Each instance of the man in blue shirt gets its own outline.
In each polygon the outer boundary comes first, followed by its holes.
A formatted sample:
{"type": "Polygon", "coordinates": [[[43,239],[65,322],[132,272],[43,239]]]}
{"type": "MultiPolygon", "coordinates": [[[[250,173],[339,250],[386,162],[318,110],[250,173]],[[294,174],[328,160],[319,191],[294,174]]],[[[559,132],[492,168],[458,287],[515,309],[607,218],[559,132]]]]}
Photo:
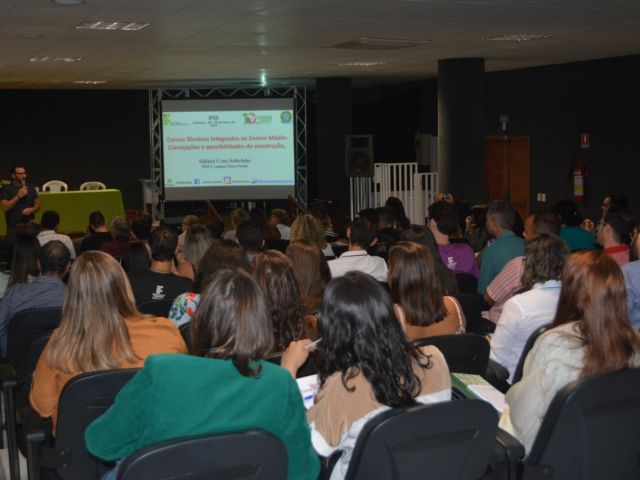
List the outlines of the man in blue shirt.
{"type": "Polygon", "coordinates": [[[52,240],[42,246],[38,255],[38,262],[41,273],[30,283],[17,284],[7,289],[4,296],[0,302],[0,357],[6,358],[8,325],[11,318],[18,312],[34,308],[59,307],[63,305],[66,286],[62,280],[70,268],[70,253],[66,246],[58,240],[52,240]]]}
{"type": "Polygon", "coordinates": [[[483,295],[487,287],[502,269],[508,261],[516,257],[524,255],[524,243],[523,239],[515,235],[512,230],[515,220],[515,211],[507,202],[501,201],[495,201],[491,203],[487,213],[486,228],[490,235],[494,236],[497,239],[483,251],[482,262],[480,268],[480,276],[478,284],[478,294],[483,295]]]}

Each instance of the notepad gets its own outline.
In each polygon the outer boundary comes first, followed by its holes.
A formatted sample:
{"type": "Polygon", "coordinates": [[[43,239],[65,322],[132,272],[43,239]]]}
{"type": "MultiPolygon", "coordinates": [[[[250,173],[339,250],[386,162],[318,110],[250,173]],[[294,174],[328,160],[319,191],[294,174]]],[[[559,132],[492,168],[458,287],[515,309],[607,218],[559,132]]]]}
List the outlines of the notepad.
{"type": "Polygon", "coordinates": [[[485,379],[478,375],[458,373],[451,373],[452,385],[457,388],[466,398],[478,398],[488,402],[500,413],[503,411],[505,405],[504,394],[488,383],[485,379]]]}
{"type": "Polygon", "coordinates": [[[319,388],[319,384],[318,375],[314,374],[309,376],[302,377],[297,379],[297,383],[302,396],[305,409],[309,409],[314,403],[314,398],[319,388]]]}

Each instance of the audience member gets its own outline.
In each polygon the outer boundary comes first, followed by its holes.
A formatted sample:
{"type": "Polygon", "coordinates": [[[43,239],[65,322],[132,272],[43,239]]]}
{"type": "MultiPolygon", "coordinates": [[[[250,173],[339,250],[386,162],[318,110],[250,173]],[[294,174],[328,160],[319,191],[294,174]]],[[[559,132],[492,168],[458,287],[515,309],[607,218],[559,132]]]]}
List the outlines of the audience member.
{"type": "Polygon", "coordinates": [[[331,246],[335,256],[338,257],[343,253],[348,250],[348,243],[347,232],[352,222],[351,218],[346,215],[341,217],[334,223],[337,239],[336,241],[331,243],[331,246]]]}
{"type": "Polygon", "coordinates": [[[326,203],[318,200],[311,203],[309,207],[309,213],[318,220],[321,224],[323,228],[323,233],[326,241],[330,243],[338,239],[332,225],[331,219],[328,213],[326,203]]]}
{"type": "MultiPolygon", "coordinates": [[[[521,281],[524,270],[524,256],[517,256],[505,264],[505,265],[498,275],[494,278],[488,286],[483,296],[484,300],[490,307],[487,317],[491,322],[498,323],[505,302],[521,289],[522,286],[521,281]]],[[[559,221],[555,214],[548,212],[544,212],[530,215],[525,221],[524,238],[525,244],[533,239],[536,235],[544,233],[558,236],[561,231],[559,221]]]]}
{"type": "Polygon", "coordinates": [[[238,225],[236,232],[236,242],[245,249],[249,262],[253,262],[255,256],[264,248],[265,241],[263,229],[257,224],[251,221],[245,221],[238,225]]]}
{"type": "MultiPolygon", "coordinates": [[[[312,447],[301,396],[295,381],[280,367],[260,360],[270,350],[273,340],[269,319],[268,307],[259,287],[246,272],[226,270],[218,274],[204,293],[203,300],[192,322],[191,333],[194,355],[156,355],[147,360],[143,369],[119,393],[112,407],[86,429],[85,438],[88,450],[94,455],[106,461],[120,460],[143,447],[174,438],[255,428],[265,430],[280,439],[287,450],[289,479],[315,480],[320,472],[318,458],[312,447]]],[[[116,472],[112,472],[110,478],[116,478],[116,472]]]]}
{"type": "Polygon", "coordinates": [[[173,260],[177,247],[177,235],[173,230],[167,227],[158,227],[151,232],[150,243],[152,254],[150,269],[148,271],[128,275],[136,304],[174,298],[178,295],[189,290],[193,281],[189,279],[172,273],[173,260]]]}
{"type": "Polygon", "coordinates": [[[9,276],[6,288],[19,284],[31,282],[39,274],[38,257],[41,247],[39,241],[34,236],[21,233],[17,233],[13,250],[9,276]]]}
{"type": "Polygon", "coordinates": [[[239,208],[232,211],[230,215],[230,220],[232,229],[226,232],[223,238],[225,240],[229,240],[236,241],[236,228],[242,223],[249,220],[249,213],[245,210],[239,208]]]}
{"type": "Polygon", "coordinates": [[[253,275],[265,295],[270,313],[274,337],[274,352],[283,352],[291,342],[309,338],[313,339],[317,338],[315,317],[305,315],[302,301],[302,297],[299,285],[294,273],[290,259],[284,254],[275,250],[267,250],[258,254],[255,259],[253,269],[253,275]]]}
{"type": "Polygon", "coordinates": [[[224,269],[240,269],[250,273],[251,269],[245,250],[235,241],[225,240],[214,240],[211,246],[200,260],[194,283],[190,291],[179,295],[175,298],[169,313],[168,318],[173,321],[179,326],[191,320],[201,300],[201,295],[207,288],[217,273],[224,269]]]}
{"type": "Polygon", "coordinates": [[[400,240],[400,233],[393,225],[394,221],[393,212],[387,207],[381,207],[376,209],[378,216],[378,231],[377,233],[378,243],[385,242],[389,247],[391,247],[400,240]]]}
{"type": "Polygon", "coordinates": [[[632,259],[634,260],[626,264],[621,267],[625,280],[627,296],[628,314],[630,322],[635,328],[640,330],[640,236],[636,227],[630,249],[632,259]]]}
{"type": "Polygon", "coordinates": [[[459,303],[454,297],[446,296],[443,286],[440,282],[434,259],[428,250],[420,244],[408,242],[399,242],[391,249],[389,257],[389,284],[395,312],[407,335],[410,340],[433,336],[461,333],[465,332],[466,320],[459,303]]]}
{"type": "Polygon", "coordinates": [[[152,220],[150,215],[146,213],[142,213],[136,218],[135,218],[131,224],[131,229],[134,239],[135,239],[143,243],[146,247],[149,258],[151,253],[149,242],[150,235],[152,230],[152,220]]]}
{"type": "Polygon", "coordinates": [[[298,240],[289,244],[286,253],[291,260],[293,271],[300,285],[303,305],[305,314],[316,314],[319,308],[325,288],[331,279],[331,273],[326,259],[317,245],[307,240],[298,240]]]}
{"type": "Polygon", "coordinates": [[[117,216],[113,218],[111,225],[111,232],[112,240],[105,242],[100,246],[100,250],[115,257],[120,257],[131,239],[131,229],[128,221],[123,217],[117,216]]]}
{"type": "Polygon", "coordinates": [[[404,230],[401,235],[401,240],[407,242],[411,242],[419,244],[426,248],[429,252],[434,261],[440,284],[444,287],[445,294],[450,295],[458,293],[459,289],[456,274],[445,266],[439,253],[437,244],[432,232],[425,226],[412,224],[410,227],[404,230]]]}
{"type": "Polygon", "coordinates": [[[474,205],[470,210],[471,215],[470,215],[465,218],[465,236],[475,253],[482,251],[485,247],[490,236],[486,228],[486,215],[488,209],[486,205],[474,205]]]}
{"type": "Polygon", "coordinates": [[[273,209],[271,213],[270,222],[271,225],[276,227],[279,232],[281,240],[290,240],[291,222],[290,218],[288,214],[285,210],[281,209],[273,209]]]}
{"type": "Polygon", "coordinates": [[[323,227],[319,220],[309,214],[305,214],[298,217],[292,224],[290,235],[290,241],[307,240],[318,245],[318,246],[326,257],[333,257],[335,256],[331,245],[327,243],[324,233],[323,227]]]}
{"type": "Polygon", "coordinates": [[[71,259],[76,259],[76,254],[75,249],[72,241],[69,236],[57,233],[56,229],[60,221],[60,216],[56,211],[48,210],[43,213],[40,224],[42,229],[37,237],[41,246],[52,240],[57,240],[62,242],[66,246],[70,253],[71,259]]]}
{"type": "MultiPolygon", "coordinates": [[[[343,451],[330,477],[335,480],[344,477],[359,433],[370,418],[388,409],[449,400],[451,396],[450,374],[444,357],[436,347],[428,346],[418,349],[409,342],[394,314],[391,299],[384,287],[369,276],[358,272],[352,272],[331,281],[323,298],[318,325],[323,340],[318,344],[314,355],[320,382],[320,388],[313,405],[306,414],[312,429],[311,439],[317,452],[323,456],[329,456],[337,451],[343,451]]],[[[294,374],[307,358],[307,341],[293,342],[283,356],[282,365],[294,374]]]]}
{"type": "Polygon", "coordinates": [[[100,250],[100,248],[103,244],[112,240],[112,235],[108,232],[104,215],[99,211],[92,211],[89,216],[89,221],[88,234],[82,241],[79,254],[91,250],[100,250]]]}
{"type": "Polygon", "coordinates": [[[259,225],[262,231],[264,239],[267,240],[279,239],[280,235],[279,231],[276,227],[271,224],[269,216],[264,208],[260,207],[256,207],[251,209],[249,213],[249,220],[257,225],[259,225]]]}
{"type": "Polygon", "coordinates": [[[352,223],[347,232],[349,243],[348,251],[344,253],[338,258],[328,262],[332,278],[340,277],[351,271],[358,271],[370,275],[378,281],[383,282],[387,282],[387,266],[385,262],[381,257],[371,256],[367,253],[367,248],[373,245],[376,240],[377,225],[364,218],[360,217],[352,223]]]}
{"type": "Polygon", "coordinates": [[[144,316],[135,308],[132,292],[124,272],[116,260],[102,252],[91,251],[81,255],[72,267],[60,325],[53,333],[38,361],[34,374],[30,400],[32,407],[43,417],[51,417],[55,428],[60,393],[68,380],[81,373],[120,368],[140,368],[147,356],[158,353],[186,353],[186,346],[176,326],[165,318],[144,316]]]}
{"type": "Polygon", "coordinates": [[[499,201],[494,201],[491,204],[487,213],[487,230],[496,240],[484,249],[480,272],[480,276],[478,284],[478,294],[483,295],[487,287],[503,268],[507,262],[515,257],[523,255],[524,251],[524,243],[522,239],[514,234],[512,230],[515,219],[515,211],[507,202],[499,201]]]}
{"type": "Polygon", "coordinates": [[[626,212],[628,205],[628,201],[626,196],[620,192],[609,194],[605,195],[601,207],[602,214],[603,216],[610,212],[626,212]]]}
{"type": "Polygon", "coordinates": [[[594,234],[581,227],[583,221],[582,217],[574,200],[566,199],[558,202],[552,208],[552,212],[557,215],[561,224],[560,236],[569,246],[571,251],[575,251],[596,248],[596,240],[594,234]]]}
{"type": "Polygon", "coordinates": [[[22,165],[18,164],[11,167],[11,182],[3,186],[0,192],[0,204],[5,214],[5,221],[8,235],[12,237],[18,225],[32,223],[36,213],[40,208],[40,203],[36,189],[32,186],[26,183],[27,177],[27,171],[22,165]]]}
{"type": "Polygon", "coordinates": [[[213,239],[209,230],[206,226],[199,224],[194,224],[187,229],[182,251],[183,251],[183,260],[178,263],[177,270],[178,275],[188,278],[193,281],[200,261],[202,257],[211,245],[213,239]]]}
{"type": "Polygon", "coordinates": [[[147,244],[140,241],[135,241],[129,243],[123,252],[120,262],[125,272],[129,275],[148,272],[151,264],[151,260],[147,248],[147,244]]]}
{"type": "Polygon", "coordinates": [[[221,239],[225,229],[224,223],[220,217],[214,217],[207,221],[205,225],[209,230],[211,235],[212,239],[221,239]]]}
{"type": "Polygon", "coordinates": [[[189,214],[184,217],[181,223],[181,232],[178,236],[178,259],[182,261],[182,256],[186,235],[187,230],[193,225],[199,224],[200,220],[196,215],[189,214]]]}
{"type": "Polygon", "coordinates": [[[556,392],[569,383],[579,378],[640,366],[640,335],[629,324],[625,299],[624,279],[619,267],[611,257],[598,250],[576,252],[567,259],[562,276],[562,285],[556,314],[550,330],[538,338],[525,363],[522,380],[513,385],[505,397],[506,405],[499,425],[520,440],[528,453],[538,432],[541,423],[556,392]]]}
{"type": "Polygon", "coordinates": [[[566,258],[570,252],[566,243],[559,236],[541,233],[527,243],[524,258],[524,270],[522,276],[520,292],[505,303],[494,333],[491,339],[491,349],[490,358],[507,369],[509,373],[508,382],[512,383],[513,376],[526,342],[529,337],[537,328],[550,323],[555,316],[561,285],[560,279],[566,258]]]}
{"type": "Polygon", "coordinates": [[[395,228],[401,231],[409,227],[411,223],[409,219],[406,215],[403,204],[401,200],[395,197],[390,197],[385,201],[385,206],[389,208],[393,212],[394,220],[394,224],[395,228]]]}
{"type": "Polygon", "coordinates": [[[480,273],[473,250],[467,243],[450,243],[450,237],[458,232],[458,226],[455,207],[449,202],[443,200],[432,204],[428,208],[429,213],[428,226],[434,237],[438,246],[439,254],[445,266],[456,273],[468,273],[478,278],[480,273]]]}
{"type": "Polygon", "coordinates": [[[0,357],[5,358],[7,351],[7,336],[9,320],[16,314],[21,311],[34,308],[55,307],[62,306],[64,300],[65,286],[63,279],[67,273],[70,265],[70,252],[63,243],[57,240],[52,240],[41,247],[38,254],[38,261],[40,273],[31,283],[22,283],[11,286],[6,291],[4,296],[0,302],[0,357]]]}
{"type": "Polygon", "coordinates": [[[600,222],[597,231],[597,241],[603,248],[605,253],[609,255],[621,266],[629,262],[630,258],[629,253],[629,245],[634,226],[634,221],[628,214],[617,211],[610,211],[605,213],[600,222]]]}

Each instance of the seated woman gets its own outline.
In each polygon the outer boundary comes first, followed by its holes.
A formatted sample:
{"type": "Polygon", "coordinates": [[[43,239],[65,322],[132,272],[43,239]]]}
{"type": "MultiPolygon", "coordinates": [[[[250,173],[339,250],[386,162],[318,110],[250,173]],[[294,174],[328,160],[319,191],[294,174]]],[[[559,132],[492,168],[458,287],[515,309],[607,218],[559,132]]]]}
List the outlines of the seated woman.
{"type": "Polygon", "coordinates": [[[241,246],[234,241],[226,240],[214,240],[212,244],[200,261],[198,271],[191,291],[178,295],[174,300],[168,315],[168,318],[173,321],[179,326],[191,320],[201,300],[201,294],[209,285],[217,272],[224,269],[231,269],[240,268],[249,273],[251,269],[245,250],[241,246]]]}
{"type": "MultiPolygon", "coordinates": [[[[322,340],[317,346],[315,353],[320,382],[320,388],[313,406],[306,412],[312,431],[312,443],[321,456],[328,456],[337,450],[344,451],[331,476],[332,480],[344,477],[359,433],[367,421],[375,415],[389,408],[451,400],[451,385],[449,371],[444,357],[436,347],[428,346],[418,349],[409,342],[394,314],[391,299],[383,286],[370,276],[359,272],[351,272],[332,280],[328,286],[321,305],[318,325],[322,340]]],[[[298,367],[305,361],[308,351],[305,347],[308,341],[293,342],[283,356],[282,365],[294,375],[298,367]]]]}
{"type": "Polygon", "coordinates": [[[147,272],[150,268],[151,260],[148,249],[145,243],[140,241],[133,242],[130,242],[123,252],[120,263],[127,274],[135,274],[147,272]]]}
{"type": "Polygon", "coordinates": [[[292,223],[290,234],[290,241],[307,240],[317,245],[326,257],[334,257],[335,255],[330,244],[328,244],[325,238],[323,226],[318,219],[309,214],[305,214],[299,217],[292,223]]]}
{"type": "Polygon", "coordinates": [[[158,355],[148,359],[143,369],[119,393],[113,406],[86,429],[85,438],[88,451],[106,461],[118,460],[145,446],[167,440],[192,435],[256,428],[270,432],[282,441],[288,453],[288,478],[316,480],[319,472],[318,458],[312,447],[301,395],[296,383],[286,371],[275,365],[260,360],[271,348],[273,338],[267,305],[261,290],[248,273],[238,270],[225,270],[218,273],[203,295],[203,300],[192,321],[193,355],[158,355]]]}
{"type": "Polygon", "coordinates": [[[210,231],[205,225],[195,224],[188,227],[184,239],[184,244],[182,248],[182,257],[177,266],[176,274],[188,278],[193,281],[197,272],[199,264],[202,258],[211,245],[213,239],[210,231]]]}
{"type": "Polygon", "coordinates": [[[55,330],[40,357],[34,372],[30,401],[34,409],[43,417],[51,417],[55,428],[59,398],[64,385],[73,377],[81,373],[120,368],[140,368],[147,356],[157,353],[186,353],[186,346],[177,328],[166,318],[145,316],[136,309],[131,288],[126,275],[118,262],[108,254],[97,251],[88,251],[78,257],[72,266],[65,298],[60,326],[55,330]]]}
{"type": "Polygon", "coordinates": [[[290,342],[308,338],[313,339],[317,338],[316,325],[316,318],[311,315],[305,315],[302,303],[302,297],[298,282],[294,274],[290,259],[281,252],[274,250],[268,250],[258,254],[254,260],[253,275],[265,295],[270,313],[274,336],[273,352],[281,352],[285,350],[290,342]]]}
{"type": "Polygon", "coordinates": [[[466,320],[460,304],[454,297],[446,296],[438,274],[434,258],[425,247],[416,243],[402,241],[398,243],[389,251],[389,271],[388,276],[391,293],[394,303],[394,309],[404,328],[410,340],[432,336],[460,333],[464,333],[466,325],[466,320]]]}
{"type": "Polygon", "coordinates": [[[500,426],[518,438],[529,452],[552,398],[564,386],[577,379],[627,368],[636,368],[640,366],[640,335],[628,322],[624,277],[616,262],[600,249],[575,253],[567,259],[562,276],[562,285],[556,314],[551,329],[540,336],[526,358],[521,381],[513,385],[505,397],[506,405],[500,421],[500,426]]]}
{"type": "Polygon", "coordinates": [[[331,278],[331,273],[326,259],[319,247],[315,244],[306,240],[298,240],[289,244],[286,251],[287,256],[291,259],[292,268],[301,288],[303,306],[306,314],[315,314],[319,308],[324,291],[331,278]]]}

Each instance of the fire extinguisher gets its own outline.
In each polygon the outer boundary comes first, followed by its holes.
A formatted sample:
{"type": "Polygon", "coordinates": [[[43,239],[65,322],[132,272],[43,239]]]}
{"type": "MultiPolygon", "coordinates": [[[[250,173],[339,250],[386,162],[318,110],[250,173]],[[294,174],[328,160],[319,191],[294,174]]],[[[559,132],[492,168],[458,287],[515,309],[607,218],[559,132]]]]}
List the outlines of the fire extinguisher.
{"type": "Polygon", "coordinates": [[[578,201],[584,200],[585,191],[586,167],[585,163],[579,159],[574,165],[572,174],[573,178],[573,190],[574,198],[578,201]]]}

